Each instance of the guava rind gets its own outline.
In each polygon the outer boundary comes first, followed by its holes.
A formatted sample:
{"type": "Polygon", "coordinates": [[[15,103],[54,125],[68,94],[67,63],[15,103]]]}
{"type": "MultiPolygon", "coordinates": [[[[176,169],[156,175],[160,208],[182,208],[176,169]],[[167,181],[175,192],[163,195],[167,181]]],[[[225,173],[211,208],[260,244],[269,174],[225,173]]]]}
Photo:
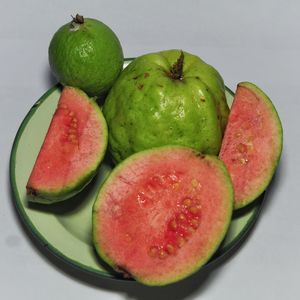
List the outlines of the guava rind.
{"type": "Polygon", "coordinates": [[[109,129],[109,149],[115,162],[119,162],[133,153],[143,150],[170,144],[186,146],[207,154],[218,154],[229,111],[225,96],[224,82],[219,73],[211,66],[207,64],[197,56],[184,52],[183,73],[183,80],[175,80],[169,77],[169,71],[180,55],[181,50],[169,50],[161,52],[147,54],[137,58],[128,65],[121,74],[106,98],[103,110],[109,129]]]}
{"type": "MultiPolygon", "coordinates": [[[[271,181],[280,160],[283,146],[283,130],[280,118],[276,109],[271,100],[259,87],[252,83],[248,82],[242,82],[238,84],[236,95],[237,95],[239,89],[246,89],[254,95],[257,103],[253,103],[252,111],[256,112],[261,102],[266,107],[264,118],[270,118],[267,125],[271,126],[273,137],[266,133],[265,141],[260,141],[259,145],[268,143],[269,147],[268,152],[272,154],[268,162],[268,166],[263,170],[261,174],[256,174],[255,178],[259,178],[259,182],[255,186],[254,178],[248,177],[245,186],[249,192],[244,194],[240,192],[236,186],[238,184],[234,177],[233,171],[231,166],[236,155],[236,151],[231,152],[230,145],[228,146],[230,138],[235,134],[237,130],[241,131],[241,127],[235,128],[234,123],[240,114],[235,109],[239,101],[243,101],[243,99],[239,99],[239,96],[235,96],[229,117],[228,123],[222,144],[220,153],[220,157],[224,162],[227,167],[232,179],[235,190],[235,198],[234,209],[239,209],[248,205],[254,201],[264,192],[271,181]],[[270,141],[267,141],[267,137],[270,141]]],[[[243,175],[237,175],[237,177],[242,178],[246,176],[251,167],[248,162],[244,167],[243,175]]],[[[261,157],[259,158],[256,156],[257,164],[260,164],[268,158],[261,157]]],[[[254,138],[259,135],[259,133],[251,132],[254,138]]],[[[256,150],[256,155],[259,155],[258,149],[253,149],[256,150]]],[[[244,124],[249,121],[243,120],[244,124]]],[[[261,110],[258,114],[262,115],[261,110]]],[[[263,128],[259,131],[262,132],[263,128]]]]}
{"type": "MultiPolygon", "coordinates": [[[[65,183],[58,187],[54,188],[45,186],[39,186],[32,177],[36,166],[35,164],[33,168],[26,186],[27,192],[29,196],[29,201],[45,204],[50,204],[68,199],[72,197],[81,191],[93,178],[96,174],[105,154],[107,146],[108,140],[107,125],[100,108],[94,99],[89,97],[81,90],[77,88],[67,86],[63,88],[61,96],[62,97],[65,91],[74,93],[89,105],[91,106],[93,111],[97,117],[98,124],[101,129],[101,142],[98,148],[95,160],[89,165],[87,165],[83,172],[73,180],[65,183]]],[[[42,144],[40,152],[36,160],[36,164],[48,135],[52,122],[55,122],[53,117],[43,144],[42,144]]],[[[84,141],[81,136],[80,142],[84,144],[84,141]]],[[[62,151],[61,149],[57,149],[57,151],[62,151]]],[[[77,118],[81,118],[77,114],[77,118]]],[[[45,174],[46,178],[49,174],[45,174]]],[[[59,107],[59,102],[57,108],[59,107]]]]}
{"type": "MultiPolygon", "coordinates": [[[[100,189],[95,201],[93,208],[93,240],[96,251],[104,261],[118,272],[125,272],[126,277],[130,276],[143,284],[151,286],[161,286],[176,282],[189,276],[201,268],[212,256],[218,248],[224,237],[230,224],[232,214],[234,193],[230,177],[223,162],[216,157],[211,155],[203,155],[189,148],[178,146],[165,146],[163,147],[155,148],[137,153],[131,156],[116,166],[110,175],[100,189]],[[223,195],[224,201],[222,209],[225,211],[223,216],[226,221],[223,224],[222,231],[218,232],[218,236],[210,237],[214,241],[210,244],[211,247],[204,256],[196,260],[192,267],[188,265],[187,269],[182,271],[177,274],[172,274],[164,275],[160,278],[146,278],[125,268],[117,264],[111,256],[103,246],[98,231],[102,226],[99,212],[106,200],[105,193],[114,182],[120,179],[130,186],[134,189],[137,188],[135,184],[131,186],[130,182],[127,182],[128,178],[124,178],[122,172],[126,168],[130,170],[135,168],[135,164],[136,162],[139,169],[147,157],[147,156],[154,155],[159,155],[163,153],[171,155],[176,151],[182,151],[201,158],[198,158],[205,160],[207,164],[210,164],[218,170],[218,175],[222,174],[224,181],[223,181],[226,191],[223,195]]],[[[114,196],[108,192],[109,198],[113,200],[114,196]]],[[[140,242],[136,240],[137,248],[139,248],[140,242]]],[[[142,175],[148,177],[143,169],[142,175]]],[[[176,264],[180,264],[180,262],[177,258],[176,264]]],[[[148,221],[143,220],[141,224],[148,221]]],[[[111,222],[118,222],[115,219],[111,222]]],[[[123,250],[121,248],[118,252],[123,250]]],[[[106,226],[111,227],[111,225],[106,226]]]]}
{"type": "Polygon", "coordinates": [[[72,22],[67,23],[58,29],[51,40],[48,51],[49,63],[52,71],[56,78],[64,85],[77,87],[83,90],[91,96],[96,96],[105,94],[111,87],[122,70],[124,61],[123,52],[119,39],[113,31],[105,24],[96,19],[84,18],[85,23],[78,25],[77,30],[72,29],[72,22]]]}

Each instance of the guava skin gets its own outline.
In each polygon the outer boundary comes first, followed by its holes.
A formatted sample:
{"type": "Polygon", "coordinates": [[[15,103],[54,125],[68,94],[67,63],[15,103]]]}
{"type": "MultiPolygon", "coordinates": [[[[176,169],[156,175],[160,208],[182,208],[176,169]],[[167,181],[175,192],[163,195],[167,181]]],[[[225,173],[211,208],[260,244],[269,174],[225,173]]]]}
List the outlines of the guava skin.
{"type": "Polygon", "coordinates": [[[122,70],[124,58],[122,48],[119,40],[115,33],[105,24],[95,19],[85,18],[81,24],[77,24],[75,21],[67,23],[57,30],[50,43],[48,51],[50,67],[53,73],[60,83],[67,85],[76,87],[81,89],[91,96],[98,96],[107,93],[119,75],[122,70]]]}
{"type": "Polygon", "coordinates": [[[181,50],[168,50],[162,52],[146,54],[137,58],[126,67],[110,91],[104,105],[103,110],[109,129],[109,145],[111,154],[115,162],[119,162],[134,153],[150,148],[172,144],[190,147],[203,153],[217,155],[220,149],[222,137],[227,121],[229,110],[225,96],[224,82],[219,73],[211,66],[207,64],[197,56],[184,52],[182,75],[181,79],[173,79],[170,75],[170,70],[177,61],[181,54],[181,50]]]}

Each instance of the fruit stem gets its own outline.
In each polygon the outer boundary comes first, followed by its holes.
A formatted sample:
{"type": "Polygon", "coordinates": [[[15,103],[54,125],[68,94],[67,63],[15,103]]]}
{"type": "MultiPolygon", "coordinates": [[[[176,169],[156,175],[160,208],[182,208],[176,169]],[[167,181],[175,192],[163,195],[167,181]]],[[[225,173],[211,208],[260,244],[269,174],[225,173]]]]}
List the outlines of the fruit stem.
{"type": "Polygon", "coordinates": [[[72,15],[73,22],[77,23],[78,24],[83,24],[84,22],[84,17],[82,15],[76,14],[76,15],[74,18],[72,15]]]}
{"type": "Polygon", "coordinates": [[[169,75],[172,79],[177,80],[182,80],[183,78],[183,72],[184,54],[183,52],[182,49],[179,57],[176,62],[176,63],[173,64],[170,69],[169,75]]]}
{"type": "Polygon", "coordinates": [[[84,17],[82,15],[76,14],[76,15],[74,18],[71,14],[72,20],[72,21],[70,25],[70,30],[73,31],[77,31],[80,26],[80,25],[84,23],[84,17]]]}

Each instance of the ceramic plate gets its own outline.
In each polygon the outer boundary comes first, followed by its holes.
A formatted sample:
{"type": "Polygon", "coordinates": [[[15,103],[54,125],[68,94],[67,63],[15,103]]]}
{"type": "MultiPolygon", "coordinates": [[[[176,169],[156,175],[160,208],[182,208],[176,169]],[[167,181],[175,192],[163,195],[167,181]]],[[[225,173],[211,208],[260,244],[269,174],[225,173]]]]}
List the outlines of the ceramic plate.
{"type": "MultiPolygon", "coordinates": [[[[118,275],[104,267],[98,259],[93,247],[91,237],[91,218],[92,206],[99,188],[110,172],[112,167],[108,159],[104,161],[96,178],[79,194],[68,201],[46,206],[28,202],[25,186],[46,133],[57,104],[61,92],[59,84],[46,92],[33,106],[24,119],[18,131],[12,148],[10,164],[10,174],[13,197],[16,207],[22,220],[26,224],[30,231],[42,245],[41,249],[46,249],[73,266],[101,277],[120,279],[118,275]]],[[[226,257],[243,242],[259,215],[263,200],[263,195],[252,205],[247,209],[234,214],[230,228],[224,241],[215,255],[201,270],[206,270],[226,257]]],[[[230,106],[234,94],[226,87],[226,98],[230,106]]],[[[127,58],[126,65],[131,60],[127,58]]]]}

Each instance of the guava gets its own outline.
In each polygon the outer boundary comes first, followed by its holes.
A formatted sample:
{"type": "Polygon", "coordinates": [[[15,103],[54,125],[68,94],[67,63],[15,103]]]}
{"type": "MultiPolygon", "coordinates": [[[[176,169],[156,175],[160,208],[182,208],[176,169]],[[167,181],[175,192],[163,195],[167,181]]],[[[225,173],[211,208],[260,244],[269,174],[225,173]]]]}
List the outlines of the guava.
{"type": "Polygon", "coordinates": [[[78,193],[89,183],[96,173],[105,153],[107,146],[107,125],[100,109],[94,99],[89,98],[86,94],[77,88],[69,87],[65,87],[62,91],[57,108],[51,121],[49,128],[34,165],[27,184],[27,193],[30,195],[29,200],[33,202],[37,202],[49,204],[67,199],[78,193]]]}
{"type": "Polygon", "coordinates": [[[247,82],[243,82],[238,85],[231,110],[220,153],[220,157],[224,162],[227,167],[233,182],[235,194],[235,209],[241,208],[247,205],[256,199],[266,188],[269,184],[275,171],[281,156],[283,139],[283,132],[281,122],[274,106],[269,98],[262,90],[252,83],[247,82]]]}
{"type": "Polygon", "coordinates": [[[204,153],[217,155],[219,152],[224,129],[226,125],[229,110],[226,102],[223,79],[215,69],[196,56],[179,50],[169,50],[161,52],[148,54],[139,57],[132,61],[123,71],[109,93],[105,101],[103,111],[109,130],[109,148],[114,160],[119,162],[134,153],[143,150],[155,147],[173,144],[191,147],[204,153]]]}
{"type": "Polygon", "coordinates": [[[96,250],[102,259],[116,270],[146,285],[164,285],[175,282],[188,276],[195,272],[208,261],[219,246],[225,235],[231,220],[233,204],[233,189],[230,177],[223,162],[215,156],[202,154],[190,148],[179,146],[166,146],[142,151],[131,156],[116,166],[100,190],[93,207],[93,239],[96,250]]]}
{"type": "Polygon", "coordinates": [[[95,19],[85,18],[77,14],[75,18],[70,22],[62,26],[54,35],[49,46],[49,61],[51,69],[55,76],[62,84],[77,87],[83,90],[88,94],[92,96],[101,95],[105,94],[111,87],[121,71],[123,67],[123,53],[121,45],[117,36],[107,25],[95,19]]]}

